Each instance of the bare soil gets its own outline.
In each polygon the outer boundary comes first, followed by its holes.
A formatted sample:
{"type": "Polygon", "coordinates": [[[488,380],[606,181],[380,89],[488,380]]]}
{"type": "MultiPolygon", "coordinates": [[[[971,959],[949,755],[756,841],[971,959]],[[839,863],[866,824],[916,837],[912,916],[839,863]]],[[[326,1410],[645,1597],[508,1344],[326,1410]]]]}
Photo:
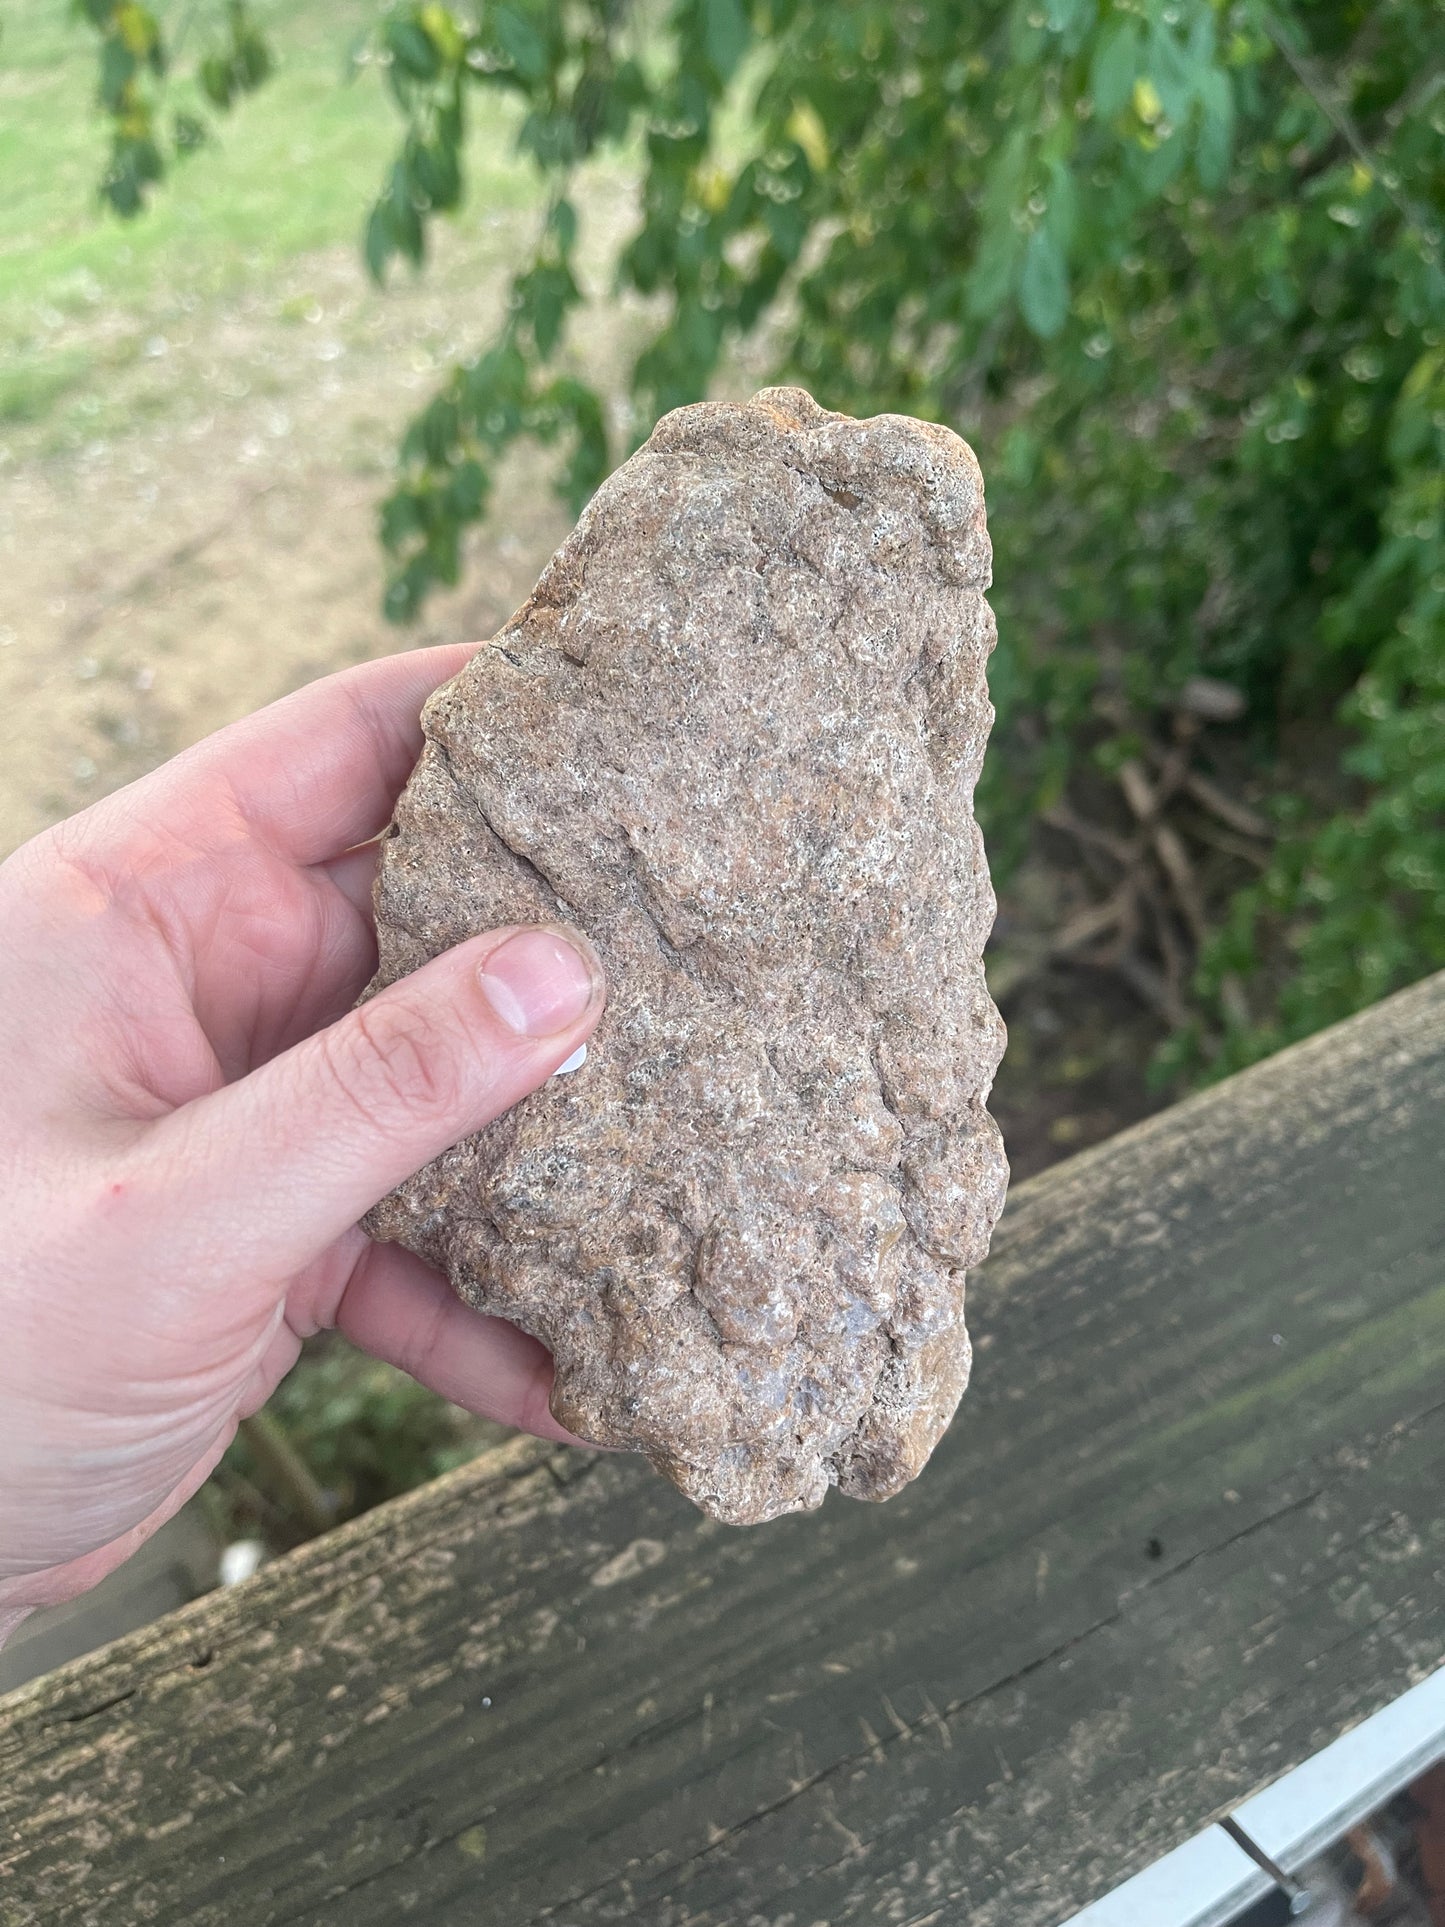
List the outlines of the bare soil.
{"type": "Polygon", "coordinates": [[[518,454],[500,492],[507,511],[478,535],[463,587],[433,602],[423,623],[401,633],[380,616],[383,564],[374,524],[400,430],[453,355],[484,336],[496,313],[499,287],[414,283],[381,302],[367,287],[352,249],[339,249],[295,263],[293,300],[225,306],[150,340],[143,363],[119,376],[134,392],[105,410],[119,425],[77,447],[50,449],[11,437],[0,496],[0,851],[139,774],[206,733],[332,668],[411,645],[490,633],[523,596],[568,523],[538,455],[518,454]]]}

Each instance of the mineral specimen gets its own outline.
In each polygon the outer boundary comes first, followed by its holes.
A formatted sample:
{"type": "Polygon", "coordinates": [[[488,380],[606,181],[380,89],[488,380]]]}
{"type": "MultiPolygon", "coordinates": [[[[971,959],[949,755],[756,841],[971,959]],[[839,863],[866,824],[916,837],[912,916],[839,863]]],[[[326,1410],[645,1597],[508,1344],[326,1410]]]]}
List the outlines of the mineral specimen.
{"type": "Polygon", "coordinates": [[[970,449],[950,431],[893,415],[858,421],[821,410],[803,390],[779,387],[747,402],[679,408],[601,489],[519,613],[425,709],[425,748],[397,811],[376,894],[381,986],[466,936],[506,922],[569,921],[589,933],[607,968],[610,1001],[585,1063],[423,1170],[379,1205],[368,1226],[445,1269],[464,1300],[533,1332],[556,1356],[553,1412],[584,1438],[639,1451],[710,1515],[744,1524],[820,1503],[830,1483],[859,1498],[886,1498],[917,1474],[952,1415],[969,1375],[963,1275],[985,1255],[1008,1172],[986,1099],[1004,1039],[979,961],[995,905],[971,802],[992,717],[984,666],[994,640],[981,475],[970,449]]]}

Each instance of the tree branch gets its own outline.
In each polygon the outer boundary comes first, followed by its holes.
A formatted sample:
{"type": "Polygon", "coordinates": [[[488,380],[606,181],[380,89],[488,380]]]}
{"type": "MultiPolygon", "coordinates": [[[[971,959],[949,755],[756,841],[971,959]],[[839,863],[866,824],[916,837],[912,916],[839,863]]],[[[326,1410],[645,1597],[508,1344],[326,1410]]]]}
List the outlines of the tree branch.
{"type": "Polygon", "coordinates": [[[1435,238],[1427,222],[1398,192],[1395,173],[1367,143],[1345,105],[1334,96],[1313,61],[1290,46],[1281,27],[1266,13],[1261,16],[1265,32],[1298,81],[1357,159],[1377,182],[1407,226],[1424,243],[1431,246],[1435,238]]]}

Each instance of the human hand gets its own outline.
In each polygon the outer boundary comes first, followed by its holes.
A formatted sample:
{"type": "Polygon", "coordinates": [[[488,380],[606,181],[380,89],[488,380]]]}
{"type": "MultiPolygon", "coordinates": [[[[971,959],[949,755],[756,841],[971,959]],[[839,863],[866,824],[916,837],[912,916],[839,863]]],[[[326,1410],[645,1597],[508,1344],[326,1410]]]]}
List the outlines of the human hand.
{"type": "Polygon", "coordinates": [[[262,1404],[295,1361],[303,1338],[329,1326],[459,1404],[546,1437],[569,1438],[548,1413],[551,1361],[536,1340],[463,1306],[440,1276],[401,1247],[371,1243],[356,1221],[390,1187],[543,1083],[593,1029],[604,997],[596,956],[547,930],[507,929],[470,939],[352,1011],[376,963],[370,899],[378,836],[420,747],[419,706],[470,654],[454,647],[398,656],[335,675],[231,727],[20,849],[0,871],[0,1636],[32,1607],[75,1596],[115,1567],[202,1484],[243,1419],[262,1404]]]}

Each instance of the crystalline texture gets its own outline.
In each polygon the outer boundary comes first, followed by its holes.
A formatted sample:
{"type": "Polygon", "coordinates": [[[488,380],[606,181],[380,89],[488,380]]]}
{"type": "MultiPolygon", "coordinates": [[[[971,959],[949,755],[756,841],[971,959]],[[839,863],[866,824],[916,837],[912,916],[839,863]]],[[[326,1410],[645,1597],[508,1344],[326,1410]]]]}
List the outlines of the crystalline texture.
{"type": "Polygon", "coordinates": [[[383,985],[464,937],[503,923],[570,920],[590,934],[607,967],[611,997],[586,1062],[420,1172],[376,1208],[369,1227],[445,1268],[463,1299],[535,1333],[556,1355],[555,1414],[583,1437],[638,1450],[709,1514],[740,1524],[819,1504],[831,1483],[857,1498],[886,1498],[918,1473],[952,1414],[969,1375],[963,1273],[983,1257],[1003,1199],[1008,1167],[985,1101],[1004,1041],[979,960],[995,907],[971,800],[992,718],[984,667],[994,640],[981,475],[970,449],[950,431],[892,415],[861,422],[823,411],[800,389],[769,389],[748,403],[678,409],[600,491],[518,615],[425,710],[426,746],[399,806],[376,894],[383,985]]]}

